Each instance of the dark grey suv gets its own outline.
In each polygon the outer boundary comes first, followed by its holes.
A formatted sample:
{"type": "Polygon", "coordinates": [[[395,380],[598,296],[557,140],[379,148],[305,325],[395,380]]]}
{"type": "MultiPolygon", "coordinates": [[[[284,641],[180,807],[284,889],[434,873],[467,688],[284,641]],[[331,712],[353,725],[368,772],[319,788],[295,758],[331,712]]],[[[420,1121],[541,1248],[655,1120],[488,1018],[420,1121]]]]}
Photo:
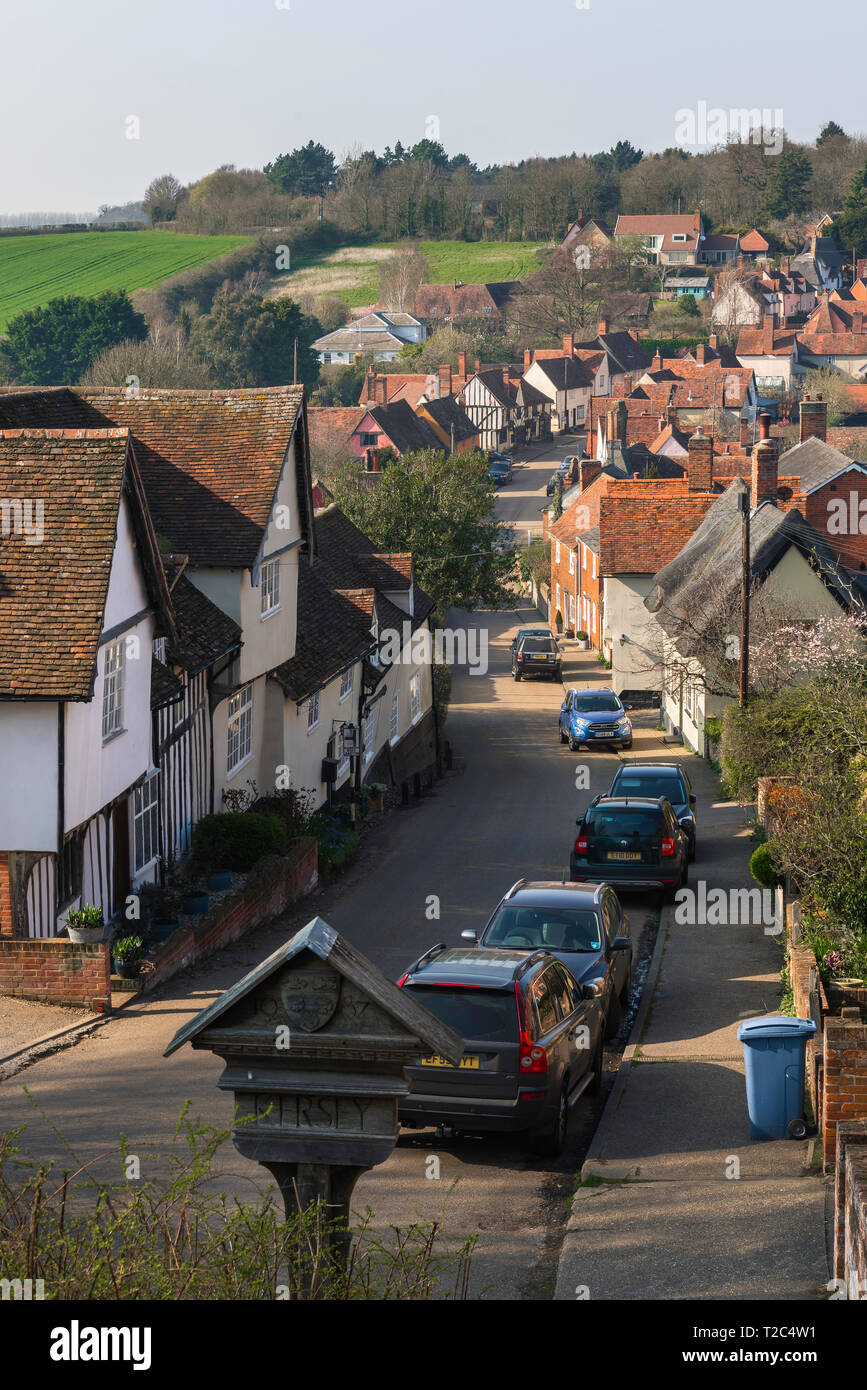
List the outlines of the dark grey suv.
{"type": "Polygon", "coordinates": [[[665,900],[674,901],[677,889],[688,884],[689,860],[689,838],[676,817],[669,801],[663,796],[655,798],[601,796],[594,799],[583,816],[577,820],[578,831],[570,857],[570,876],[573,882],[612,882],[622,890],[651,888],[660,889],[665,900]]]}
{"type": "Polygon", "coordinates": [[[548,950],[565,964],[583,987],[593,988],[605,1014],[605,1038],[613,1037],[620,1026],[631,986],[632,954],[630,923],[613,889],[605,883],[587,887],[569,883],[519,880],[502,899],[480,934],[469,928],[461,933],[463,939],[487,949],[548,950]]]}
{"type": "Polygon", "coordinates": [[[413,1090],[399,1105],[399,1120],[407,1127],[445,1126],[464,1132],[525,1132],[535,1153],[557,1155],[565,1144],[569,1110],[585,1090],[598,1091],[601,1082],[603,1013],[595,988],[582,986],[566,967],[549,952],[454,948],[440,945],[419,958],[400,981],[427,1009],[464,1039],[464,1055],[457,1069],[441,1057],[427,1057],[407,1068],[413,1090]]]}

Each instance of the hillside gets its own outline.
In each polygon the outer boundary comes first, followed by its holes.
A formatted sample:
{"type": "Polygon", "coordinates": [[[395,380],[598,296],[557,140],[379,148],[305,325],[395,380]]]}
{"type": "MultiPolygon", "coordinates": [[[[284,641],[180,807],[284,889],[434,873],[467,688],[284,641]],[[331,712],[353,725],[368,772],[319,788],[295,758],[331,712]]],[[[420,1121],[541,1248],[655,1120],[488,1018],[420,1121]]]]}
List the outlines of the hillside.
{"type": "MultiPolygon", "coordinates": [[[[294,270],[274,277],[270,292],[278,296],[333,295],[341,299],[350,308],[366,307],[378,299],[378,271],[380,263],[403,244],[395,242],[344,248],[314,256],[302,256],[293,262],[294,270]]],[[[535,252],[545,246],[544,242],[464,241],[422,241],[414,243],[430,265],[432,283],[445,283],[454,279],[469,283],[521,279],[541,267],[535,252]]]]}
{"type": "Polygon", "coordinates": [[[51,299],[66,294],[89,295],[108,290],[149,288],[177,272],[213,259],[248,241],[243,236],[200,236],[158,231],[125,232],[121,231],[0,237],[0,330],[18,312],[47,303],[51,299]]]}

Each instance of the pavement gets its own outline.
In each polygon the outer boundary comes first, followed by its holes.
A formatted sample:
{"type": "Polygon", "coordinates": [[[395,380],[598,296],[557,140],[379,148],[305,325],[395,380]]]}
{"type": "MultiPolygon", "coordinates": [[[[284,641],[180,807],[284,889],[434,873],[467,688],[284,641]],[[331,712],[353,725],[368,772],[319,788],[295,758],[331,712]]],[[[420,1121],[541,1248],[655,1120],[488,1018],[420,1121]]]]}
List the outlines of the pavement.
{"type": "MultiPolygon", "coordinates": [[[[560,1300],[586,1296],[600,1300],[696,1299],[807,1300],[823,1297],[829,1276],[825,1232],[826,1186],[813,1162],[813,1141],[752,1142],[746,1109],[743,1055],[735,1033],[741,1020],[778,1011],[781,946],[760,924],[694,925],[678,924],[674,907],[665,908],[647,986],[605,1113],[582,1166],[563,1241],[555,1297],[560,1300]]],[[[694,890],[703,878],[708,888],[753,888],[747,869],[751,842],[743,808],[719,801],[718,778],[702,760],[662,740],[654,755],[683,759],[699,800],[699,850],[689,880],[694,890]]]]}

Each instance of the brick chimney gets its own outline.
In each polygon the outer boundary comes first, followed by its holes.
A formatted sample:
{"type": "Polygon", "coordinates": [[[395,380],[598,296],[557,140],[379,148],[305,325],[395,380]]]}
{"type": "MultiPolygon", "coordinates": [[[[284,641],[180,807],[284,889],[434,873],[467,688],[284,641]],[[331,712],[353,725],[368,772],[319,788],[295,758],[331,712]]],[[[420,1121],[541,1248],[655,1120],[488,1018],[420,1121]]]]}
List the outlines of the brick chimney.
{"type": "Polygon", "coordinates": [[[666,407],[666,423],[672,426],[677,426],[677,407],[673,404],[668,404],[666,407]]]}
{"type": "Polygon", "coordinates": [[[713,471],[713,436],[705,435],[699,426],[688,442],[688,489],[690,493],[711,492],[713,471]]]}
{"type": "Polygon", "coordinates": [[[763,315],[762,332],[762,352],[766,354],[772,354],[774,345],[774,331],[775,317],[773,313],[766,313],[763,315]]]}
{"type": "Polygon", "coordinates": [[[533,351],[529,348],[525,348],[524,353],[524,373],[528,370],[532,364],[533,360],[533,351]]]}
{"type": "Polygon", "coordinates": [[[852,333],[856,335],[863,335],[865,331],[864,320],[864,311],[860,309],[852,311],[852,333]]]}
{"type": "Polygon", "coordinates": [[[475,358],[474,369],[475,373],[479,373],[482,368],[481,360],[479,358],[475,358]]]}
{"type": "Polygon", "coordinates": [[[563,352],[566,357],[574,357],[575,343],[574,334],[568,334],[563,337],[563,352]]]}
{"type": "Polygon", "coordinates": [[[706,353],[706,345],[702,343],[697,345],[696,350],[696,360],[697,364],[702,366],[706,365],[707,360],[706,353]]]}
{"type": "Polygon", "coordinates": [[[653,357],[650,368],[650,372],[660,372],[663,368],[661,352],[657,349],[653,357]]]}
{"type": "Polygon", "coordinates": [[[377,405],[385,406],[388,402],[387,396],[388,382],[386,375],[375,377],[375,383],[374,398],[377,405]]]}
{"type": "Polygon", "coordinates": [[[444,364],[439,367],[438,371],[440,398],[452,396],[452,373],[450,364],[444,364]]]}
{"type": "Polygon", "coordinates": [[[776,502],[778,483],[778,468],[779,440],[770,436],[771,416],[767,413],[762,413],[759,418],[760,428],[760,438],[753,450],[752,459],[751,494],[751,506],[755,508],[765,501],[776,502]]]}
{"type": "Polygon", "coordinates": [[[818,235],[814,229],[810,237],[810,256],[814,259],[816,256],[818,235]]]}
{"type": "Polygon", "coordinates": [[[598,460],[581,460],[579,463],[579,491],[584,491],[595,479],[600,474],[602,465],[598,460]]]}
{"type": "Polygon", "coordinates": [[[856,272],[855,276],[856,280],[867,280],[867,258],[859,258],[856,262],[856,272]]]}
{"type": "Polygon", "coordinates": [[[375,401],[375,393],[376,373],[374,369],[370,368],[367,374],[365,385],[365,403],[370,403],[375,401]]]}
{"type": "Polygon", "coordinates": [[[606,335],[609,330],[609,326],[607,318],[601,318],[598,322],[598,335],[606,335]]]}
{"type": "Polygon", "coordinates": [[[717,352],[719,348],[719,341],[717,333],[711,333],[709,336],[709,341],[708,345],[713,352],[717,352]]]}
{"type": "Polygon", "coordinates": [[[503,383],[508,392],[510,385],[510,370],[508,365],[505,365],[502,370],[503,383]]]}
{"type": "Polygon", "coordinates": [[[618,441],[625,446],[627,437],[628,412],[625,403],[622,399],[608,409],[608,445],[618,441]]]}
{"type": "Polygon", "coordinates": [[[827,404],[820,395],[814,400],[805,395],[800,405],[800,429],[799,438],[800,442],[813,437],[826,441],[827,435],[827,404]]]}
{"type": "Polygon", "coordinates": [[[636,342],[639,342],[639,335],[637,329],[629,329],[628,332],[629,336],[636,342]]]}
{"type": "Polygon", "coordinates": [[[749,451],[750,443],[751,422],[746,415],[742,415],[740,419],[740,448],[745,451],[749,451]]]}
{"type": "Polygon", "coordinates": [[[458,359],[458,372],[461,377],[467,377],[467,356],[466,351],[463,350],[459,352],[458,359]]]}
{"type": "Polygon", "coordinates": [[[659,415],[658,421],[659,431],[661,432],[666,429],[668,423],[665,415],[659,415]]]}

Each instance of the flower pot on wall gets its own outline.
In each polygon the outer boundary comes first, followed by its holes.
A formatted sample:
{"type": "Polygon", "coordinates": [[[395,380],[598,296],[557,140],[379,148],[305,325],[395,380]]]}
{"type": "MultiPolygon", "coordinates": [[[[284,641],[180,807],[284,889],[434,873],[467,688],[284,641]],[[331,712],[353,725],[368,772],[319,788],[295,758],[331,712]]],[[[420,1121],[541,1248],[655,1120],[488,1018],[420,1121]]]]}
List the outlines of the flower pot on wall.
{"type": "Polygon", "coordinates": [[[141,959],[120,962],[118,961],[113,961],[113,973],[121,978],[128,979],[133,979],[139,976],[141,969],[141,959]]]}
{"type": "Polygon", "coordinates": [[[77,944],[99,944],[104,938],[105,930],[104,925],[99,927],[75,928],[68,925],[67,932],[70,942],[77,944]]]}

